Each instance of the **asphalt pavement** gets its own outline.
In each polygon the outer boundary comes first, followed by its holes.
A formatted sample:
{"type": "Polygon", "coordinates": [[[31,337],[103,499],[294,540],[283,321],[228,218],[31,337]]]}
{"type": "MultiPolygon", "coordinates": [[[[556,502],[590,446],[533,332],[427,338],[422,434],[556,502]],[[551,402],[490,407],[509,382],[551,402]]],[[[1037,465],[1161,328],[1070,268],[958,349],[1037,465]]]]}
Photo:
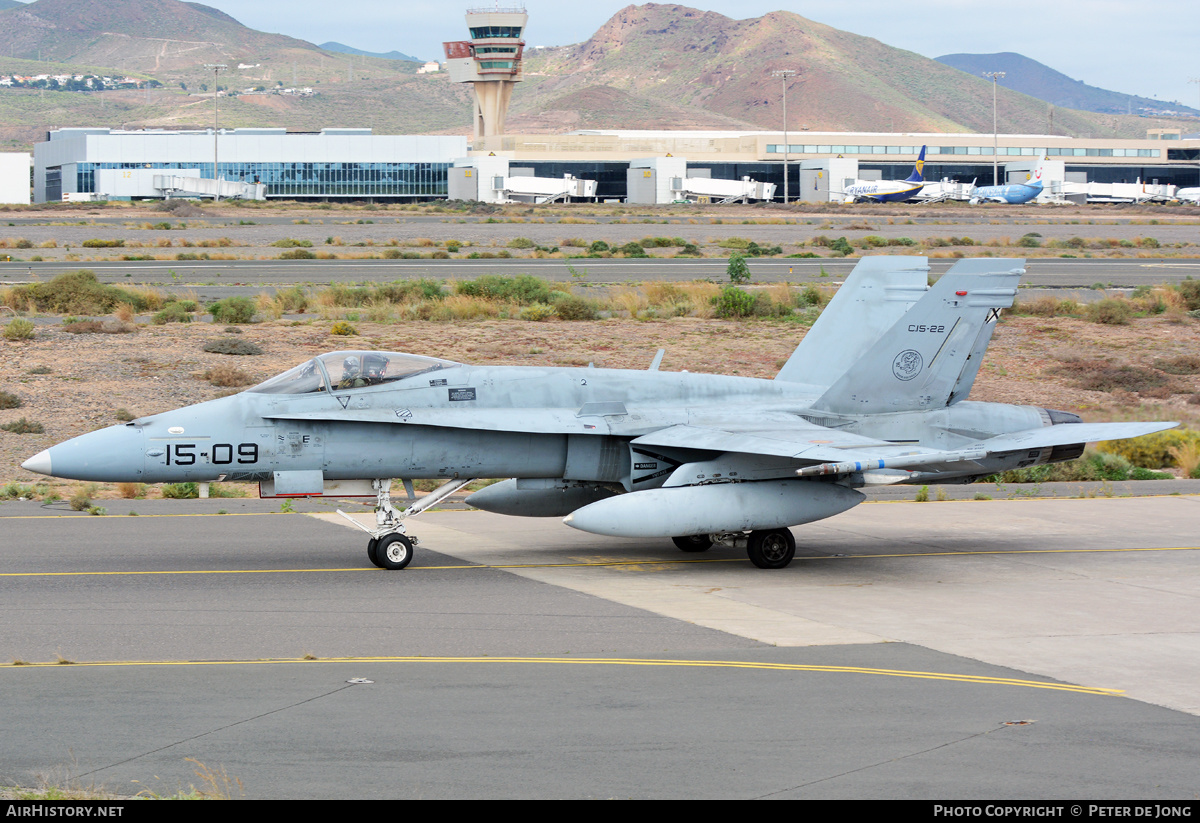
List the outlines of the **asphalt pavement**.
{"type": "MultiPolygon", "coordinates": [[[[277,500],[111,501],[103,518],[69,514],[28,501],[0,504],[0,660],[0,767],[0,784],[33,785],[40,776],[132,794],[146,789],[163,795],[199,782],[197,762],[227,775],[246,797],[349,798],[1065,798],[1192,798],[1200,749],[1200,639],[1193,616],[1200,589],[1195,532],[1200,495],[1167,493],[1148,497],[870,502],[835,518],[797,528],[798,559],[784,571],[759,571],[736,549],[684,556],[667,541],[599,538],[569,529],[555,519],[527,520],[462,510],[424,512],[410,527],[421,539],[413,565],[398,573],[369,566],[362,534],[331,512],[332,500],[296,504],[312,513],[283,513],[277,500]]],[[[343,508],[369,518],[363,505],[344,501],[343,508]]]]}

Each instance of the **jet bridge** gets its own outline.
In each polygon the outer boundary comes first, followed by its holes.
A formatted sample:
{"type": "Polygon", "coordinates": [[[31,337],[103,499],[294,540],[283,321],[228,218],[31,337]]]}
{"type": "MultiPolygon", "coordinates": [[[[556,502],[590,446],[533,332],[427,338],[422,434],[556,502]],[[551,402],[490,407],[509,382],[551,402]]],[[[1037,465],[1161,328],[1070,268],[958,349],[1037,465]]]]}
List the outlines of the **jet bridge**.
{"type": "Polygon", "coordinates": [[[226,199],[265,200],[265,184],[240,180],[217,180],[201,177],[198,169],[163,170],[152,169],[100,169],[96,171],[96,194],[93,199],[122,198],[218,197],[226,199]]]}
{"type": "Polygon", "coordinates": [[[581,179],[567,173],[561,178],[536,177],[530,168],[510,168],[510,157],[489,154],[456,160],[448,173],[448,195],[451,200],[471,200],[490,203],[523,203],[540,204],[569,201],[575,199],[596,199],[598,181],[581,179]]]}
{"type": "Polygon", "coordinates": [[[752,200],[773,200],[776,188],[775,184],[756,181],[744,176],[741,180],[725,180],[706,177],[677,177],[671,179],[671,190],[675,200],[682,200],[692,203],[722,203],[741,202],[746,203],[752,200]]]}
{"type": "Polygon", "coordinates": [[[577,199],[596,199],[598,181],[579,179],[569,174],[564,174],[563,178],[546,178],[530,176],[496,176],[492,182],[492,189],[502,198],[501,202],[542,204],[577,199]]]}
{"type": "Polygon", "coordinates": [[[694,203],[726,203],[730,202],[773,199],[776,188],[775,184],[758,182],[748,177],[737,180],[713,179],[709,169],[689,169],[685,158],[668,156],[632,160],[627,171],[627,202],[634,204],[659,204],[684,201],[694,203]]]}

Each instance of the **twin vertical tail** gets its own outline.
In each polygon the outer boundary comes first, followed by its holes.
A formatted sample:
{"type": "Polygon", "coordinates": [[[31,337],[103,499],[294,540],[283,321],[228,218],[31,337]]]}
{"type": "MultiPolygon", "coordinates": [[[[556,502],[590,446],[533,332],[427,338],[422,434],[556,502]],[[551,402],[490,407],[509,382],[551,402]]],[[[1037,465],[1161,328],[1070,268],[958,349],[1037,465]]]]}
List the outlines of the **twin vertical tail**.
{"type": "Polygon", "coordinates": [[[813,405],[812,409],[844,414],[877,414],[944,408],[968,397],[1002,309],[1012,306],[1019,278],[1024,272],[1024,259],[983,258],[959,261],[851,365],[813,405]]]}
{"type": "Polygon", "coordinates": [[[775,379],[824,387],[828,387],[868,352],[871,346],[907,312],[928,290],[928,258],[921,256],[868,256],[860,259],[803,339],[775,379]]]}
{"type": "Polygon", "coordinates": [[[904,181],[911,183],[919,183],[924,182],[923,171],[927,146],[923,145],[918,158],[916,162],[912,174],[904,181]]]}

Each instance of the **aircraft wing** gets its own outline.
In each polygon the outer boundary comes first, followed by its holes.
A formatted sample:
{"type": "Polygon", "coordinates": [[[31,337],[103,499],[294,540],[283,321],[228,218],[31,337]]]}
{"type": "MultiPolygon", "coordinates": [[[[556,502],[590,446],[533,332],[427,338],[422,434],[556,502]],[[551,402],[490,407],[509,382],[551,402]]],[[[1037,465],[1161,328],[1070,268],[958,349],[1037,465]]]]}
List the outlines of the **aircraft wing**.
{"type": "Polygon", "coordinates": [[[1175,427],[1177,423],[1129,423],[1061,424],[1002,435],[950,450],[937,449],[912,443],[893,443],[821,426],[797,418],[793,424],[776,421],[747,422],[721,427],[685,425],[672,426],[634,439],[633,445],[687,448],[784,458],[811,464],[795,470],[798,476],[826,476],[885,470],[961,471],[963,462],[979,461],[994,454],[1140,436],[1175,427]]]}
{"type": "Polygon", "coordinates": [[[704,425],[676,425],[636,438],[632,445],[687,448],[778,457],[815,462],[844,459],[848,456],[865,457],[869,454],[893,453],[897,450],[913,451],[912,445],[896,444],[814,424],[796,417],[793,423],[776,420],[749,421],[718,426],[704,425]]]}

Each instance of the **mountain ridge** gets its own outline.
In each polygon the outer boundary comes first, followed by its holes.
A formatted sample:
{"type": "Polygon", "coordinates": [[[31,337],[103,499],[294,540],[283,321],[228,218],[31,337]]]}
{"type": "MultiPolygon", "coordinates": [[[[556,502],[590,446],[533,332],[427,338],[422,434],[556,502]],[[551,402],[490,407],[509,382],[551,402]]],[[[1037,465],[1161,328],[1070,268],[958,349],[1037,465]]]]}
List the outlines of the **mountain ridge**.
{"type": "Polygon", "coordinates": [[[979,77],[983,71],[1003,71],[1007,75],[997,81],[999,86],[1023,93],[1059,107],[1108,114],[1128,114],[1139,113],[1155,116],[1165,111],[1174,111],[1200,116],[1200,111],[1176,101],[1163,101],[1104,89],[1086,84],[1033,59],[1012,51],[993,54],[958,53],[936,57],[936,61],[979,77]]]}
{"type": "MultiPolygon", "coordinates": [[[[782,130],[782,81],[771,76],[772,70],[789,69],[787,109],[789,131],[992,132],[992,88],[986,79],[904,50],[780,10],[743,21],[677,4],[649,4],[621,8],[582,44],[526,50],[524,81],[516,85],[508,118],[509,132],[561,132],[573,129],[782,130]]],[[[299,39],[251,30],[226,13],[200,3],[177,0],[38,0],[0,13],[0,73],[6,61],[23,75],[38,57],[43,73],[61,73],[69,66],[112,66],[111,73],[141,73],[161,81],[163,88],[98,94],[28,89],[0,89],[0,146],[20,148],[50,127],[79,126],[202,128],[211,123],[213,83],[230,90],[219,104],[223,126],[272,126],[307,132],[334,126],[370,126],[380,133],[470,133],[470,88],[451,82],[444,72],[417,75],[418,64],[362,52],[333,52],[299,39]],[[215,62],[227,66],[217,77],[207,65],[215,62]],[[280,94],[288,88],[303,89],[304,94],[280,94]]],[[[1001,132],[1138,137],[1145,135],[1145,119],[1051,107],[1037,98],[1001,87],[995,110],[1001,132]]]]}

